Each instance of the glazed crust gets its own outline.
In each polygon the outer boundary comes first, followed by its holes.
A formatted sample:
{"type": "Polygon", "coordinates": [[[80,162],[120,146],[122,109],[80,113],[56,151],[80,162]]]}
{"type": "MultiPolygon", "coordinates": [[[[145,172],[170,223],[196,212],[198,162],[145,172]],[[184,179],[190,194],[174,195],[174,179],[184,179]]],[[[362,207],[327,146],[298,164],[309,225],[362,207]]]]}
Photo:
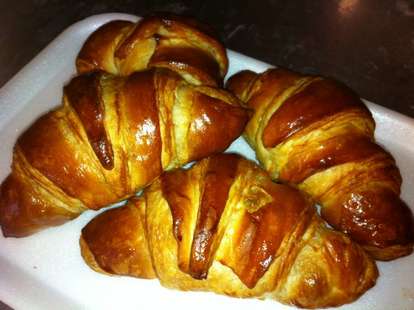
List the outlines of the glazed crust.
{"type": "Polygon", "coordinates": [[[108,73],[96,72],[76,77],[65,87],[63,105],[41,117],[21,135],[15,146],[11,173],[1,186],[0,199],[0,222],[5,236],[24,236],[46,227],[60,224],[77,216],[86,209],[97,209],[130,196],[159,176],[162,172],[223,150],[240,135],[247,120],[247,115],[237,99],[225,91],[212,87],[191,85],[175,73],[166,69],[153,69],[122,77],[116,77],[108,73]]]}
{"type": "Polygon", "coordinates": [[[140,71],[147,68],[162,67],[175,71],[188,81],[198,85],[220,86],[228,68],[228,61],[226,52],[222,44],[211,33],[208,27],[192,19],[169,14],[145,17],[137,23],[126,21],[112,21],[102,26],[89,37],[84,44],[76,60],[77,69],[79,73],[101,70],[118,75],[128,75],[135,71],[140,71]]]}
{"type": "MultiPolygon", "coordinates": [[[[188,170],[181,169],[165,173],[147,188],[141,197],[132,200],[125,206],[107,211],[99,215],[82,229],[81,250],[87,264],[96,271],[125,275],[124,271],[118,272],[118,265],[131,266],[129,257],[120,261],[126,247],[130,248],[130,252],[142,257],[134,261],[151,259],[152,264],[146,264],[146,271],[150,274],[154,273],[163,285],[174,289],[211,291],[236,297],[271,298],[287,304],[310,308],[336,306],[353,301],[375,284],[378,275],[376,265],[360,247],[343,234],[327,228],[316,212],[309,198],[293,187],[273,183],[268,174],[253,163],[233,154],[220,154],[204,159],[188,170]],[[134,222],[143,223],[144,229],[135,229],[134,222]]],[[[133,267],[128,275],[141,277],[143,266],[137,273],[133,267]]]]}
{"type": "Polygon", "coordinates": [[[353,239],[361,244],[375,259],[388,260],[410,254],[413,248],[414,238],[414,229],[412,213],[408,207],[400,198],[401,176],[392,156],[374,141],[375,123],[369,111],[355,93],[345,86],[335,81],[319,77],[302,75],[283,69],[270,69],[260,75],[250,71],[243,71],[230,78],[226,87],[242,100],[247,107],[255,110],[245,129],[244,136],[255,151],[258,159],[273,178],[295,185],[309,194],[322,206],[321,213],[324,219],[335,228],[350,235],[353,239]]]}
{"type": "Polygon", "coordinates": [[[152,266],[152,262],[148,250],[148,244],[145,235],[145,217],[138,213],[145,209],[138,207],[140,201],[131,198],[132,203],[124,207],[112,209],[103,213],[99,218],[101,220],[92,220],[84,230],[80,243],[82,251],[82,256],[89,266],[96,271],[110,275],[110,274],[127,275],[143,278],[151,279],[156,277],[152,266]],[[111,252],[106,251],[109,248],[113,248],[111,252]],[[107,233],[111,230],[111,234],[107,233]]]}

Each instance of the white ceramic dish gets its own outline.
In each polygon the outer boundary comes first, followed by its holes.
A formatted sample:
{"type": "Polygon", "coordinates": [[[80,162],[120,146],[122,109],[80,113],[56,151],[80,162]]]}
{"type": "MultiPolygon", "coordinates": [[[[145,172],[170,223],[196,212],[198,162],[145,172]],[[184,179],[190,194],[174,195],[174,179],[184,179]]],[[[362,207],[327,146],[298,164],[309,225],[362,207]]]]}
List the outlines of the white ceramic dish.
{"type": "MultiPolygon", "coordinates": [[[[87,212],[77,219],[60,227],[48,229],[27,238],[17,239],[0,237],[0,299],[16,309],[141,309],[156,308],[180,309],[194,307],[198,309],[285,309],[290,308],[273,301],[263,301],[252,299],[239,299],[202,292],[183,292],[166,289],[160,286],[157,280],[143,280],[125,277],[110,277],[93,272],[82,261],[79,250],[78,241],[81,228],[97,213],[87,212]]],[[[57,38],[0,90],[0,181],[10,172],[12,149],[18,135],[39,116],[60,103],[62,87],[74,73],[74,60],[82,44],[88,35],[102,24],[114,19],[136,20],[138,17],[122,14],[105,14],[90,17],[71,26],[57,38]]],[[[374,104],[367,103],[377,122],[376,138],[395,156],[403,176],[402,197],[410,206],[414,206],[414,192],[410,189],[414,188],[414,120],[405,116],[374,104]]],[[[378,263],[380,275],[377,285],[355,302],[344,307],[351,309],[414,309],[414,255],[386,263],[378,263]]],[[[261,71],[270,66],[264,63],[230,51],[230,74],[242,69],[261,71]]],[[[229,148],[253,159],[254,154],[240,138],[229,148]]]]}

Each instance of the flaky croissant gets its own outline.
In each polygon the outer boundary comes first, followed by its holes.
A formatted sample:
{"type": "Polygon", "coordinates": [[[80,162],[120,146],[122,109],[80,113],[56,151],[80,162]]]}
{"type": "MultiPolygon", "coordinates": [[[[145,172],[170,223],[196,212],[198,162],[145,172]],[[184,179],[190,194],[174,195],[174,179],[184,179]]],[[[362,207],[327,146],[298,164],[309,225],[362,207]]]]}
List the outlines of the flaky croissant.
{"type": "Polygon", "coordinates": [[[118,75],[128,75],[135,71],[139,71],[153,67],[163,67],[175,71],[180,74],[189,82],[199,85],[221,86],[228,69],[228,61],[226,52],[224,47],[211,33],[207,26],[187,17],[163,14],[144,18],[137,23],[126,21],[112,21],[102,26],[89,37],[84,44],[75,62],[79,73],[101,70],[118,75]]]}
{"type": "Polygon", "coordinates": [[[100,72],[75,77],[64,89],[63,105],[41,117],[20,136],[14,149],[12,171],[1,186],[0,199],[0,223],[5,236],[26,236],[48,226],[58,225],[77,216],[86,209],[97,209],[130,196],[156,178],[164,171],[224,150],[240,135],[247,120],[247,115],[237,99],[225,91],[212,87],[191,85],[174,72],[164,69],[152,69],[121,78],[100,72]]]}
{"type": "Polygon", "coordinates": [[[107,210],[96,217],[83,228],[80,243],[82,255],[89,266],[98,272],[147,278],[158,278],[163,286],[184,290],[205,290],[237,297],[271,298],[286,303],[304,307],[320,307],[335,306],[353,301],[375,284],[378,275],[375,264],[360,247],[343,234],[327,228],[318,215],[308,198],[292,187],[273,183],[267,173],[251,162],[233,154],[218,154],[202,160],[188,170],[179,169],[164,174],[145,190],[143,196],[130,200],[128,204],[120,208],[107,210]]]}
{"type": "Polygon", "coordinates": [[[412,253],[414,238],[412,213],[399,196],[402,179],[392,156],[374,141],[375,123],[370,112],[358,97],[349,88],[335,81],[319,77],[302,75],[283,69],[271,69],[261,74],[257,74],[250,71],[243,71],[230,78],[226,86],[251,108],[255,111],[245,129],[244,136],[255,151],[258,159],[273,178],[296,185],[309,194],[322,206],[321,213],[323,218],[335,228],[347,233],[356,241],[363,245],[375,259],[388,260],[412,253]]]}

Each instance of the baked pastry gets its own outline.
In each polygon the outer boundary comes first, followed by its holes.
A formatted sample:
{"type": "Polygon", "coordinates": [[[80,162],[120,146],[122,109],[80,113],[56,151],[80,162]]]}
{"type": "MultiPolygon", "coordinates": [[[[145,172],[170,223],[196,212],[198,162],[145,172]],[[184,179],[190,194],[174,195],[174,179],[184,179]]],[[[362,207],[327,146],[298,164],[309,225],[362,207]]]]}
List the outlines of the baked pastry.
{"type": "Polygon", "coordinates": [[[140,71],[148,68],[157,67],[167,68],[180,74],[189,82],[199,85],[221,86],[228,69],[228,61],[225,48],[215,37],[209,27],[189,18],[168,14],[150,16],[142,19],[137,23],[118,20],[107,23],[91,34],[84,44],[76,60],[77,69],[79,73],[101,70],[118,75],[128,75],[135,71],[140,71]]]}
{"type": "Polygon", "coordinates": [[[63,105],[41,117],[21,135],[14,147],[12,171],[0,187],[0,223],[5,236],[26,236],[46,227],[61,224],[77,216],[86,209],[96,209],[129,197],[158,177],[162,172],[226,149],[241,133],[247,120],[247,114],[234,96],[223,90],[207,86],[196,86],[188,83],[177,74],[166,69],[154,69],[136,73],[126,77],[117,77],[100,71],[75,77],[64,89],[63,105]]]}
{"type": "Polygon", "coordinates": [[[83,228],[80,243],[83,258],[92,269],[102,273],[134,276],[141,278],[158,278],[163,286],[183,290],[204,290],[237,297],[271,298],[281,302],[307,308],[336,306],[353,301],[375,284],[378,274],[375,264],[362,248],[343,234],[327,228],[316,212],[310,200],[299,191],[290,186],[273,183],[268,174],[252,162],[233,154],[218,154],[202,160],[188,170],[180,169],[165,173],[146,189],[141,197],[132,199],[123,207],[107,210],[96,217],[83,228]]]}
{"type": "Polygon", "coordinates": [[[243,71],[230,78],[226,86],[243,101],[246,106],[255,110],[245,129],[244,136],[256,153],[258,159],[273,178],[295,185],[309,194],[321,205],[321,215],[331,225],[337,229],[348,234],[363,246],[375,259],[388,260],[412,253],[414,237],[412,213],[405,203],[399,198],[402,179],[392,155],[375,142],[374,135],[375,123],[370,112],[354,92],[339,82],[316,76],[306,76],[283,69],[271,69],[261,74],[248,71],[243,71]]]}

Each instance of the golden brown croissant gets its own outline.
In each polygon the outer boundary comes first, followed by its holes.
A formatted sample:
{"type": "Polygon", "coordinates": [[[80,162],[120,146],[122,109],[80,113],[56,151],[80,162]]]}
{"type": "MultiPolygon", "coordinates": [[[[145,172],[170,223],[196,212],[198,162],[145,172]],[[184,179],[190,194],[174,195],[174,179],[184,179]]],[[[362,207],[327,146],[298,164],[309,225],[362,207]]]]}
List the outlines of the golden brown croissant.
{"type": "Polygon", "coordinates": [[[401,176],[392,156],[374,141],[375,123],[370,112],[358,97],[349,88],[335,81],[319,77],[301,75],[284,69],[271,69],[261,74],[257,74],[250,71],[243,71],[230,78],[227,85],[246,105],[254,110],[253,115],[246,127],[244,136],[255,151],[258,159],[273,178],[299,186],[322,205],[321,216],[335,228],[347,233],[377,259],[388,260],[412,253],[414,237],[412,213],[400,198],[401,176]]]}
{"type": "Polygon", "coordinates": [[[213,86],[222,85],[222,81],[227,72],[228,66],[228,61],[225,49],[206,26],[194,20],[180,16],[168,15],[159,15],[144,18],[136,24],[128,21],[112,21],[102,26],[89,37],[83,46],[76,61],[78,72],[83,73],[97,70],[101,70],[119,75],[128,75],[135,71],[153,67],[163,67],[178,72],[188,81],[197,85],[201,84],[213,86]]]}
{"type": "Polygon", "coordinates": [[[165,173],[144,191],[143,196],[130,200],[128,204],[120,208],[108,210],[97,216],[83,228],[80,243],[82,254],[88,265],[96,271],[111,274],[128,275],[143,278],[158,278],[163,286],[184,290],[205,290],[237,297],[271,298],[286,303],[304,307],[320,307],[335,306],[353,301],[375,284],[378,275],[376,265],[362,249],[343,234],[327,228],[317,214],[309,199],[292,187],[273,183],[268,174],[253,163],[235,154],[218,154],[202,160],[188,170],[181,169],[165,173]]]}
{"type": "Polygon", "coordinates": [[[130,196],[157,177],[164,171],[224,150],[240,135],[247,120],[247,115],[237,99],[225,91],[212,87],[191,85],[175,73],[166,69],[152,69],[121,78],[100,72],[75,77],[64,89],[63,106],[44,115],[20,136],[14,149],[12,172],[2,184],[0,195],[0,221],[4,236],[24,236],[46,227],[60,224],[77,216],[86,209],[97,209],[130,196]]]}

